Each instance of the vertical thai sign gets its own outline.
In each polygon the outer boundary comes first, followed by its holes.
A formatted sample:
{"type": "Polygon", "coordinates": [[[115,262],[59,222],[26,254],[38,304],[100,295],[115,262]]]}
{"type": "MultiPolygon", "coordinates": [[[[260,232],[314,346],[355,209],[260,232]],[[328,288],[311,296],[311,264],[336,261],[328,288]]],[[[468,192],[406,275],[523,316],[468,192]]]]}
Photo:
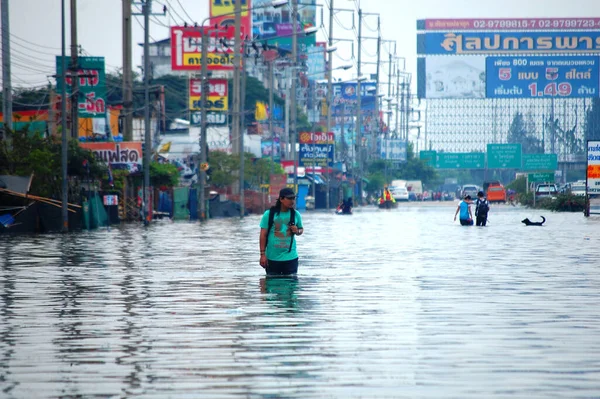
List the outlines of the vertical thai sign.
{"type": "MultiPolygon", "coordinates": [[[[105,66],[104,57],[78,57],[79,67],[75,74],[78,81],[79,92],[77,96],[79,118],[99,118],[106,119],[106,89],[105,66]]],[[[71,91],[73,75],[73,71],[66,71],[67,94],[71,96],[71,91]]],[[[56,56],[56,70],[58,76],[62,76],[62,56],[56,56]]],[[[57,86],[58,93],[62,90],[62,80],[59,78],[57,86]]],[[[66,65],[71,63],[69,58],[66,65]]]]}
{"type": "Polygon", "coordinates": [[[589,194],[600,194],[600,141],[593,141],[589,140],[587,144],[587,189],[589,194]]]}

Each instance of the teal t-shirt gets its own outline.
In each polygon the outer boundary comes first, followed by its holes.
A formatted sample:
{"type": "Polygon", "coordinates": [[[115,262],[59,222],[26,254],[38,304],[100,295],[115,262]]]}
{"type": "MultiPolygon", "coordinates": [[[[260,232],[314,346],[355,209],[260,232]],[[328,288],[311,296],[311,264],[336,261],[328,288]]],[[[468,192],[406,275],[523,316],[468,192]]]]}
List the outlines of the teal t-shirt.
{"type": "Polygon", "coordinates": [[[464,200],[460,202],[460,209],[459,218],[462,220],[466,220],[470,218],[469,212],[468,211],[470,204],[464,200]]]}
{"type": "MultiPolygon", "coordinates": [[[[296,246],[296,236],[294,239],[290,253],[288,251],[292,234],[289,228],[288,224],[290,220],[290,210],[285,212],[275,213],[272,227],[269,233],[266,251],[266,255],[267,259],[275,261],[288,261],[298,258],[296,246]]],[[[260,222],[260,229],[268,229],[269,209],[263,215],[260,222]]],[[[295,213],[295,223],[298,228],[303,228],[302,219],[301,215],[297,210],[293,210],[295,213]]]]}

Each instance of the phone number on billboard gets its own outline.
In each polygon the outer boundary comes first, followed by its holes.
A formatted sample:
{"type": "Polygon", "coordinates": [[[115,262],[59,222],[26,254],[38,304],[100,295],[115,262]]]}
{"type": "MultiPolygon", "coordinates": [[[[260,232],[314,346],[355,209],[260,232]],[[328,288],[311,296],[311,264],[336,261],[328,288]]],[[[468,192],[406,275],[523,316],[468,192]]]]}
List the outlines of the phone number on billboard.
{"type": "Polygon", "coordinates": [[[596,18],[592,19],[497,19],[475,20],[473,22],[473,27],[476,29],[548,29],[552,28],[557,29],[593,29],[600,28],[600,19],[596,18]]]}

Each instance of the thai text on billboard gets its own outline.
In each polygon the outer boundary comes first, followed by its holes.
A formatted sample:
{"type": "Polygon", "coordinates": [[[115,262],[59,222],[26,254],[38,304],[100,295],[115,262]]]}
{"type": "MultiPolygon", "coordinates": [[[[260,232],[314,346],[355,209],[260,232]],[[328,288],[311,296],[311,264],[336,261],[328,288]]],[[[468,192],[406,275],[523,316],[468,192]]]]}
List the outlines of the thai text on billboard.
{"type": "MultiPolygon", "coordinates": [[[[210,0],[210,21],[207,25],[223,28],[234,25],[236,16],[235,9],[235,5],[234,1],[226,0],[210,0]]],[[[241,12],[240,17],[241,25],[240,25],[242,37],[246,37],[251,35],[251,27],[252,23],[251,18],[251,14],[249,10],[251,7],[251,0],[240,0],[242,12],[241,12]]]]}
{"type": "Polygon", "coordinates": [[[209,35],[207,54],[207,70],[232,70],[234,63],[233,42],[235,31],[234,27],[229,26],[228,28],[216,30],[211,27],[171,27],[171,67],[173,71],[195,71],[199,72],[201,68],[201,55],[202,46],[201,39],[203,34],[209,35]]]}
{"type": "MultiPolygon", "coordinates": [[[[292,13],[289,7],[280,7],[276,8],[271,6],[272,0],[254,0],[252,8],[252,36],[264,40],[268,39],[270,45],[290,50],[292,45],[293,27],[292,13]]],[[[297,32],[302,32],[307,28],[316,26],[316,0],[304,0],[301,7],[298,11],[298,15],[297,32]]],[[[314,35],[306,35],[302,34],[297,36],[297,41],[298,47],[301,52],[305,52],[307,47],[315,44],[316,40],[314,35]]]]}
{"type": "Polygon", "coordinates": [[[143,163],[142,142],[122,142],[118,143],[112,142],[88,142],[86,143],[79,143],[80,147],[87,149],[92,151],[97,160],[106,164],[110,164],[112,169],[122,169],[127,170],[131,173],[141,172],[141,167],[143,163]]]}
{"type": "Polygon", "coordinates": [[[599,79],[600,70],[599,65],[600,58],[596,56],[564,56],[560,57],[486,57],[486,92],[488,98],[525,98],[580,97],[598,97],[599,79]]]}
{"type": "Polygon", "coordinates": [[[587,144],[587,174],[588,194],[600,194],[600,141],[593,141],[589,140],[587,144]]]}
{"type": "Polygon", "coordinates": [[[600,29],[600,18],[487,18],[469,19],[461,18],[457,19],[451,18],[446,19],[431,19],[417,20],[417,30],[438,31],[454,31],[459,30],[463,31],[474,30],[562,30],[587,29],[600,29]]]}
{"type": "MultiPolygon", "coordinates": [[[[81,118],[106,118],[106,89],[105,66],[104,57],[78,57],[78,64],[79,67],[76,73],[78,80],[78,88],[79,92],[78,99],[78,116],[81,118]]],[[[67,93],[71,94],[73,72],[68,70],[65,78],[67,86],[67,93]]],[[[56,56],[56,69],[58,77],[62,75],[62,56],[56,56]]],[[[57,88],[58,93],[62,90],[62,79],[58,79],[57,88]]],[[[68,59],[65,64],[70,66],[70,59],[68,59]]]]}
{"type": "MultiPolygon", "coordinates": [[[[332,110],[332,115],[336,116],[351,115],[356,114],[356,108],[358,104],[357,91],[358,86],[357,82],[344,82],[340,83],[332,84],[332,95],[333,99],[332,110]]],[[[368,114],[374,112],[375,108],[375,102],[376,96],[375,94],[376,82],[361,82],[361,114],[368,114]]]]}
{"type": "MultiPolygon", "coordinates": [[[[226,79],[209,79],[209,91],[205,107],[209,111],[228,111],[228,83],[226,79]]],[[[201,79],[191,78],[189,85],[189,108],[193,111],[198,111],[202,109],[202,100],[201,102],[202,88],[201,79]]]]}
{"type": "Polygon", "coordinates": [[[417,35],[417,53],[426,55],[477,54],[511,54],[515,55],[528,53],[553,54],[586,53],[600,53],[600,31],[580,32],[567,31],[527,32],[509,31],[509,32],[430,32],[417,35]]]}

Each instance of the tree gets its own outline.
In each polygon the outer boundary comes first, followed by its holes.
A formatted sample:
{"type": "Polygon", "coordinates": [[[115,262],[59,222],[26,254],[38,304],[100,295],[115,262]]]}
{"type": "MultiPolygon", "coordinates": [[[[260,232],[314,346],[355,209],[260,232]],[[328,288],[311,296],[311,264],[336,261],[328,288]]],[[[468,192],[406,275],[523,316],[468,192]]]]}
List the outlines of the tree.
{"type": "Polygon", "coordinates": [[[513,118],[509,130],[507,139],[509,143],[521,144],[523,153],[531,154],[532,153],[543,153],[542,142],[535,137],[535,131],[530,132],[527,127],[531,128],[531,122],[526,122],[522,112],[517,112],[513,118]]]}

